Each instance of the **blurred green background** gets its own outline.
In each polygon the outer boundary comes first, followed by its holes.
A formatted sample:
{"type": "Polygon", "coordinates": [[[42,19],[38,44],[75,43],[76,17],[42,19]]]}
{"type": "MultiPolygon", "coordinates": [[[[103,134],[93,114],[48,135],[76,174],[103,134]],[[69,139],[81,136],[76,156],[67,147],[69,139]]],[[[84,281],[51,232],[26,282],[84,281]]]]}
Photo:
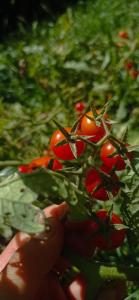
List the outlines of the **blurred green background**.
{"type": "Polygon", "coordinates": [[[17,159],[22,161],[31,159],[44,153],[49,144],[49,138],[55,127],[54,118],[64,125],[71,125],[77,116],[74,106],[76,102],[83,101],[87,104],[92,100],[97,107],[104,105],[108,100],[111,104],[110,115],[120,123],[114,129],[119,132],[128,126],[129,130],[129,140],[135,143],[139,142],[138,130],[139,126],[139,76],[134,80],[125,66],[126,62],[132,61],[135,69],[139,72],[139,24],[138,20],[139,14],[139,0],[128,1],[124,0],[117,0],[110,3],[109,0],[65,1],[43,1],[21,1],[20,6],[18,1],[8,1],[8,6],[1,5],[1,16],[2,24],[1,28],[0,61],[0,161],[17,159]],[[129,39],[123,39],[118,36],[119,31],[127,31],[129,39]]]}

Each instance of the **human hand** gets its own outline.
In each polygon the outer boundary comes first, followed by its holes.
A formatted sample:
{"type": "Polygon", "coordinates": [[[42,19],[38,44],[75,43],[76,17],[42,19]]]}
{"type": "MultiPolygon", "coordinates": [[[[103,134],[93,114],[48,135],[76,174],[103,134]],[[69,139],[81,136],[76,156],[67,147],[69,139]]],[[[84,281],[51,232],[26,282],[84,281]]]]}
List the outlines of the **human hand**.
{"type": "MultiPolygon", "coordinates": [[[[48,219],[51,230],[42,235],[34,237],[24,233],[18,233],[11,241],[3,252],[0,257],[0,299],[5,300],[72,300],[85,300],[85,290],[86,288],[84,280],[73,279],[73,280],[68,287],[67,292],[63,290],[56,275],[52,270],[58,260],[61,265],[63,261],[60,255],[63,245],[63,229],[60,220],[68,211],[68,207],[66,203],[62,203],[61,205],[54,205],[50,206],[44,210],[45,214],[48,219]]],[[[116,287],[103,289],[98,293],[97,300],[106,299],[120,300],[124,299],[123,296],[122,288],[118,289],[122,292],[117,293],[118,284],[116,287]]]]}
{"type": "MultiPolygon", "coordinates": [[[[68,207],[66,203],[62,203],[61,205],[54,205],[50,206],[43,211],[48,219],[48,222],[50,226],[50,230],[39,236],[33,237],[27,234],[21,232],[16,234],[0,256],[0,299],[7,300],[15,300],[19,299],[34,300],[36,296],[38,290],[43,280],[47,275],[54,265],[60,254],[61,250],[63,246],[63,230],[62,226],[60,222],[60,218],[67,212],[68,207]]],[[[46,279],[44,280],[48,282],[46,279]]]]}

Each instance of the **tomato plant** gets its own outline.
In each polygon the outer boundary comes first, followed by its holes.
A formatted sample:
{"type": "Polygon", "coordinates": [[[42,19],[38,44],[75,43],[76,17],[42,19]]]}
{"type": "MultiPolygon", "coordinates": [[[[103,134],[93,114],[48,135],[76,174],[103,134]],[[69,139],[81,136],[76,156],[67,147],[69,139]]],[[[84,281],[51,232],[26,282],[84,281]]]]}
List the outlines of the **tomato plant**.
{"type": "MultiPolygon", "coordinates": [[[[27,232],[31,234],[43,232],[47,223],[44,218],[46,204],[52,204],[53,217],[60,218],[57,212],[57,204],[64,202],[61,209],[68,203],[60,215],[62,218],[60,226],[63,234],[63,243],[60,260],[60,265],[57,263],[51,270],[53,274],[52,279],[56,279],[55,283],[59,286],[59,281],[69,299],[83,298],[91,300],[95,298],[103,280],[111,280],[120,279],[121,274],[125,279],[128,278],[133,280],[138,278],[138,273],[133,271],[130,267],[121,271],[117,265],[113,267],[103,266],[103,259],[107,259],[106,263],[112,262],[110,257],[105,252],[112,251],[122,246],[124,247],[119,250],[123,260],[122,251],[126,245],[127,256],[131,256],[129,244],[134,238],[134,248],[138,242],[139,225],[138,214],[138,165],[136,162],[138,159],[138,146],[129,146],[126,141],[126,134],[120,138],[115,137],[112,130],[112,122],[108,118],[106,113],[101,114],[101,111],[96,111],[95,117],[91,111],[86,114],[81,115],[74,123],[73,127],[62,127],[59,123],[55,121],[57,128],[53,134],[50,141],[50,149],[45,156],[35,158],[26,165],[22,165],[18,166],[18,173],[8,168],[1,174],[0,179],[1,207],[4,207],[3,212],[1,216],[3,224],[5,220],[12,228],[27,232]],[[10,202],[5,211],[5,202],[3,205],[3,199],[10,202]],[[71,280],[65,285],[67,274],[71,280]],[[76,297],[74,291],[74,286],[78,287],[76,297]],[[13,217],[13,213],[18,211],[18,217],[13,217]],[[80,275],[88,280],[80,281],[80,275]],[[95,283],[92,286],[92,275],[95,283]],[[73,277],[73,269],[77,276],[73,277]],[[63,159],[62,163],[56,158],[63,159]],[[56,170],[62,170],[59,172],[52,172],[56,170]],[[24,213],[29,211],[26,217],[24,213]],[[125,172],[116,172],[123,170],[125,172]],[[129,164],[127,160],[131,160],[129,164]],[[25,173],[23,177],[21,173],[25,173]],[[43,212],[40,211],[44,208],[43,212]],[[70,162],[66,161],[74,160],[70,162]]],[[[52,294],[55,298],[55,291],[52,290],[52,294]]],[[[106,105],[102,110],[105,112],[106,105]]],[[[112,257],[116,257],[114,253],[112,257]]]]}
{"type": "MultiPolygon", "coordinates": [[[[71,160],[75,159],[75,157],[70,147],[70,145],[68,141],[65,137],[63,133],[59,130],[56,130],[53,134],[51,138],[50,145],[52,150],[57,157],[63,160],[71,160]],[[58,145],[58,143],[63,142],[61,141],[65,140],[65,144],[61,145],[58,145]]],[[[77,153],[77,157],[78,157],[84,152],[85,148],[85,144],[83,141],[77,140],[79,141],[74,142],[75,147],[76,145],[77,153]]],[[[65,128],[68,133],[71,133],[71,128],[65,128]]],[[[76,137],[77,133],[79,135],[81,134],[80,131],[77,131],[75,135],[76,137]]]]}

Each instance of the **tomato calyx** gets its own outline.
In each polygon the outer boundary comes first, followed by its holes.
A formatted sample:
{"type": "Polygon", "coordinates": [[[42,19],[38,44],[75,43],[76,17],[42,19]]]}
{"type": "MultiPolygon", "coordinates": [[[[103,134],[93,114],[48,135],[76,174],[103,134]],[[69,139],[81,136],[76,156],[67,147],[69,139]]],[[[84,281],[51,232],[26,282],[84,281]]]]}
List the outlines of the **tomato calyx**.
{"type": "MultiPolygon", "coordinates": [[[[78,130],[78,126],[74,126],[76,127],[70,128],[69,127],[56,130],[53,134],[51,140],[50,145],[52,150],[57,157],[64,160],[72,160],[79,157],[84,151],[85,149],[85,142],[80,139],[80,134],[81,136],[80,130],[78,130]]],[[[61,124],[59,127],[61,128],[61,124]]]]}

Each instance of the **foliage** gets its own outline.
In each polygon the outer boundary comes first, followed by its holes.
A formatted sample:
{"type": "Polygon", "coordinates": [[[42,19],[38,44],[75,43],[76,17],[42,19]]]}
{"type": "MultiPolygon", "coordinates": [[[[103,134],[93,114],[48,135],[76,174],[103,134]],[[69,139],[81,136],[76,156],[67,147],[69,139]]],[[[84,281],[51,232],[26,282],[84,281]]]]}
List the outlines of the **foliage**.
{"type": "Polygon", "coordinates": [[[138,86],[139,76],[135,81],[130,77],[127,71],[124,67],[125,60],[132,59],[138,70],[138,13],[138,1],[134,0],[127,5],[127,1],[118,0],[110,5],[108,0],[101,0],[97,1],[89,1],[85,4],[81,3],[75,10],[69,9],[54,23],[45,24],[34,21],[28,33],[21,25],[19,32],[15,37],[11,36],[5,43],[0,45],[0,88],[1,92],[0,107],[1,118],[0,123],[1,142],[0,159],[29,159],[41,154],[43,150],[48,144],[48,135],[53,132],[54,125],[50,121],[56,113],[58,121],[69,125],[71,117],[74,113],[74,105],[77,101],[82,100],[87,104],[93,99],[95,103],[99,106],[112,97],[113,100],[111,110],[116,115],[118,122],[122,122],[123,126],[117,127],[118,131],[128,125],[129,129],[132,130],[130,135],[132,140],[136,140],[137,136],[138,116],[138,86]],[[114,44],[123,42],[118,36],[118,32],[122,29],[128,31],[130,39],[124,41],[124,46],[119,48],[114,44]]]}

